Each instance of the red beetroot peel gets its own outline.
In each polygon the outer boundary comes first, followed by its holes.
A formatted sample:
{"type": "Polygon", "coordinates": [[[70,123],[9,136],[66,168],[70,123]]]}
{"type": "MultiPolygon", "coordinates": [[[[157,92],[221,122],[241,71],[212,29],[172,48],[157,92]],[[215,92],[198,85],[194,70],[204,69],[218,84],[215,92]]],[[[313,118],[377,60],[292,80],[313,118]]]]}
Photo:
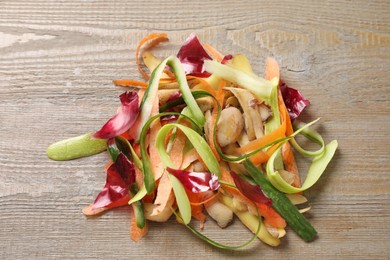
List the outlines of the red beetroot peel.
{"type": "Polygon", "coordinates": [[[280,83],[280,89],[282,96],[290,117],[292,122],[293,121],[298,117],[305,107],[310,105],[310,104],[309,100],[305,99],[301,93],[301,92],[295,89],[288,86],[285,82],[281,80],[280,83]]]}
{"type": "Polygon", "coordinates": [[[117,114],[107,121],[100,130],[95,133],[92,137],[93,138],[107,139],[112,138],[121,134],[127,131],[134,123],[138,115],[139,111],[139,107],[138,94],[134,91],[130,92],[126,92],[120,95],[121,106],[117,114]]]}
{"type": "Polygon", "coordinates": [[[204,70],[204,60],[208,59],[209,60],[213,60],[207,53],[200,42],[196,35],[193,32],[187,39],[183,46],[180,49],[177,56],[182,64],[186,74],[195,76],[200,77],[207,77],[211,75],[204,70]]]}
{"type": "Polygon", "coordinates": [[[270,206],[272,205],[272,200],[265,196],[265,195],[261,189],[258,185],[252,184],[242,178],[233,172],[231,172],[231,176],[233,177],[235,184],[239,191],[246,197],[252,201],[256,203],[262,204],[266,204],[270,206]]]}
{"type": "Polygon", "coordinates": [[[213,191],[218,189],[220,185],[218,182],[218,178],[216,175],[209,172],[189,172],[184,170],[174,169],[167,167],[167,171],[171,174],[175,176],[183,185],[186,189],[194,193],[204,192],[209,191],[213,191]]]}
{"type": "Polygon", "coordinates": [[[118,202],[122,200],[126,203],[130,199],[124,200],[123,199],[127,197],[129,198],[129,191],[131,186],[136,180],[135,165],[121,152],[118,156],[115,163],[112,164],[107,170],[106,184],[102,190],[98,195],[95,200],[92,207],[94,209],[106,207],[109,207],[118,202]]]}

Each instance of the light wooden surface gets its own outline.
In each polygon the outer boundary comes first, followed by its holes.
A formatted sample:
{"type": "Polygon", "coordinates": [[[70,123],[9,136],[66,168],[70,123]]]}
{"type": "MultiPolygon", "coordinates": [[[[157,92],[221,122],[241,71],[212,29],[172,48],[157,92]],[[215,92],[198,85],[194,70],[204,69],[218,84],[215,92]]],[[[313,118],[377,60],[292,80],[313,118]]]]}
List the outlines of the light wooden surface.
{"type": "MultiPolygon", "coordinates": [[[[43,0],[33,1],[0,1],[0,259],[137,259],[171,259],[175,258],[206,259],[307,259],[390,259],[390,156],[390,2],[385,0],[371,1],[189,1],[68,1],[43,0]],[[283,79],[303,92],[313,105],[303,115],[307,118],[322,117],[319,129],[326,141],[338,139],[340,148],[322,179],[307,193],[313,209],[308,216],[319,233],[319,239],[309,244],[302,241],[290,230],[279,248],[271,248],[258,241],[242,252],[227,252],[213,248],[199,240],[174,221],[168,223],[151,225],[149,235],[137,244],[129,240],[129,209],[116,209],[96,219],[86,219],[80,210],[91,202],[104,184],[105,177],[102,168],[108,158],[105,154],[69,162],[55,162],[46,158],[45,149],[52,142],[98,129],[115,111],[119,103],[117,97],[123,90],[114,87],[110,80],[130,77],[140,79],[135,67],[135,48],[139,40],[150,32],[168,32],[171,40],[156,50],[161,57],[176,53],[180,45],[191,32],[196,32],[203,42],[210,43],[224,53],[245,53],[250,59],[257,73],[263,73],[266,56],[274,56],[281,63],[283,79]]],[[[220,230],[208,220],[205,232],[216,239],[226,243],[243,241],[251,236],[238,222],[227,230],[220,230]]]]}

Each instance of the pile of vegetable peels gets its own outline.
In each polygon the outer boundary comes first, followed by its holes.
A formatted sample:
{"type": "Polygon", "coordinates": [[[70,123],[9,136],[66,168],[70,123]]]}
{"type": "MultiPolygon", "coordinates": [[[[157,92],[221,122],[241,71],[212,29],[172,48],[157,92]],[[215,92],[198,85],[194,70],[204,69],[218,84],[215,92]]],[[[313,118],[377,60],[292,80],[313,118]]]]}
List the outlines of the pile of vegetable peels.
{"type": "Polygon", "coordinates": [[[52,160],[68,160],[92,155],[107,150],[111,160],[105,167],[107,175],[105,185],[92,204],[83,209],[83,213],[88,216],[97,215],[109,209],[121,206],[131,206],[131,238],[136,241],[147,234],[149,221],[164,222],[173,217],[202,239],[217,247],[228,249],[238,249],[246,246],[257,237],[266,244],[276,246],[280,244],[280,238],[286,234],[285,228],[287,224],[305,241],[312,241],[318,234],[302,213],[310,209],[302,192],[314,185],[321,176],[337,149],[337,140],[326,144],[320,134],[310,127],[318,120],[308,123],[298,121],[299,114],[309,103],[300,92],[280,80],[279,66],[273,58],[267,58],[265,79],[255,75],[247,58],[243,54],[223,55],[209,45],[202,45],[196,35],[191,34],[177,54],[161,60],[148,51],[154,46],[168,39],[166,34],[152,34],[141,40],[136,52],[136,64],[145,81],[127,79],[114,81],[115,85],[130,89],[119,96],[121,104],[116,115],[107,121],[99,131],[55,143],[48,147],[47,154],[52,160]],[[221,228],[228,226],[235,214],[255,235],[247,242],[240,245],[223,245],[207,237],[190,225],[192,219],[199,221],[201,228],[208,217],[215,220],[221,228]],[[302,183],[294,157],[294,152],[310,158],[312,163],[302,183]],[[320,145],[317,151],[308,151],[301,147],[294,138],[299,134],[320,145]]]}

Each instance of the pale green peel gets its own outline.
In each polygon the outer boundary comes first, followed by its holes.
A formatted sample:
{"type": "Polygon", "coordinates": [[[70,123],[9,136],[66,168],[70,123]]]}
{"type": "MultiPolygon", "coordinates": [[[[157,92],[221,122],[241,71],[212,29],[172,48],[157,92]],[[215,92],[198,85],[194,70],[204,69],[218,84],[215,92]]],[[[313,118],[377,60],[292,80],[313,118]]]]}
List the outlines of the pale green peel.
{"type": "Polygon", "coordinates": [[[62,161],[75,159],[89,156],[97,154],[107,149],[107,143],[106,139],[91,139],[92,132],[87,134],[71,138],[57,142],[49,146],[46,151],[48,157],[53,160],[62,161]]]}
{"type": "Polygon", "coordinates": [[[313,129],[311,128],[305,128],[305,124],[304,123],[297,120],[295,120],[293,125],[295,130],[296,129],[298,130],[304,128],[302,131],[301,134],[310,140],[311,140],[320,145],[322,146],[316,151],[309,151],[304,149],[297,143],[295,139],[291,140],[291,143],[296,150],[300,153],[306,156],[313,157],[321,155],[324,151],[325,143],[321,135],[313,129]]]}
{"type": "Polygon", "coordinates": [[[174,56],[171,56],[167,62],[167,65],[171,67],[176,77],[179,84],[179,88],[183,98],[193,116],[194,121],[198,123],[198,125],[202,127],[203,126],[205,122],[205,118],[203,113],[197,103],[195,99],[192,95],[190,88],[189,88],[183,67],[179,59],[174,56]]]}
{"type": "Polygon", "coordinates": [[[222,78],[239,85],[245,88],[260,97],[267,100],[270,96],[272,87],[272,83],[266,79],[252,75],[237,69],[232,66],[222,64],[214,60],[213,61],[209,60],[205,60],[204,63],[205,70],[212,74],[222,78]]]}
{"type": "Polygon", "coordinates": [[[138,192],[134,195],[128,203],[130,205],[135,202],[140,200],[144,198],[143,197],[147,195],[147,191],[145,185],[142,185],[138,192]]]}
{"type": "Polygon", "coordinates": [[[179,180],[174,176],[171,174],[167,173],[173,189],[176,200],[181,216],[183,223],[187,225],[191,220],[191,207],[189,199],[183,186],[179,180]]]}
{"type": "MultiPolygon", "coordinates": [[[[333,140],[328,144],[320,148],[321,153],[313,157],[312,163],[308,171],[307,176],[305,180],[300,188],[295,187],[291,185],[285,181],[277,170],[275,170],[274,164],[277,154],[282,149],[283,142],[279,147],[272,155],[269,159],[266,167],[268,179],[272,183],[274,187],[281,191],[289,194],[301,192],[306,190],[311,187],[316,183],[323,173],[334,155],[338,145],[337,141],[333,140]]],[[[307,133],[309,128],[305,127],[298,130],[298,131],[307,133]]],[[[316,140],[322,140],[322,137],[318,139],[319,133],[316,140]]]]}

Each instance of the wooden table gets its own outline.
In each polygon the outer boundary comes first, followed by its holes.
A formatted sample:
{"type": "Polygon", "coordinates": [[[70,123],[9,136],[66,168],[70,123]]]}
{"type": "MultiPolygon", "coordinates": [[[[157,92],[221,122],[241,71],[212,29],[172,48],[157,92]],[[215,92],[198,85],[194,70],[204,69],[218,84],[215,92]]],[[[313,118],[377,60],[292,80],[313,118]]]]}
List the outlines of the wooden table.
{"type": "MultiPolygon", "coordinates": [[[[385,0],[369,1],[234,1],[169,1],[63,1],[45,0],[35,1],[0,1],[0,259],[136,259],[171,259],[176,258],[203,259],[307,259],[390,259],[390,160],[389,156],[390,140],[390,2],[385,0]],[[148,236],[136,244],[129,239],[129,208],[114,209],[99,218],[86,219],[80,210],[92,201],[104,184],[105,176],[102,168],[109,157],[104,153],[96,156],[68,162],[55,162],[46,158],[45,149],[52,142],[96,130],[113,114],[119,104],[117,96],[124,91],[112,85],[111,80],[122,78],[142,79],[135,68],[135,51],[138,41],[150,32],[167,32],[171,40],[155,50],[161,58],[176,53],[179,47],[191,32],[195,32],[204,43],[209,43],[225,54],[244,53],[249,57],[257,73],[263,75],[265,57],[274,56],[281,65],[282,78],[291,85],[299,89],[310,99],[312,105],[304,114],[305,118],[322,118],[318,128],[327,142],[333,139],[339,140],[339,150],[323,177],[307,194],[313,208],[308,216],[320,235],[313,243],[304,243],[289,229],[280,247],[274,249],[257,241],[246,250],[235,252],[223,251],[205,244],[173,220],[162,224],[151,224],[148,236]]],[[[205,232],[217,240],[227,243],[245,241],[251,235],[238,221],[228,230],[218,230],[210,219],[206,224],[205,232]]]]}

